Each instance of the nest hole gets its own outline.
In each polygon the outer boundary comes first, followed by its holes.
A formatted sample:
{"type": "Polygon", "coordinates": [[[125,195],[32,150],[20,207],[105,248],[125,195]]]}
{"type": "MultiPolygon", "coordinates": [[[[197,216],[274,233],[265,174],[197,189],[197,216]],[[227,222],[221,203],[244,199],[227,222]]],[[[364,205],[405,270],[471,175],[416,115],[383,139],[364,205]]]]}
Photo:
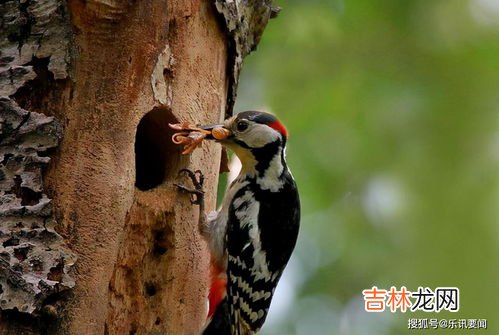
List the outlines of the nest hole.
{"type": "Polygon", "coordinates": [[[181,149],[170,140],[174,131],[168,127],[168,123],[177,123],[177,120],[168,108],[154,108],[143,117],[139,123],[137,128],[135,146],[135,152],[136,174],[135,185],[139,190],[144,191],[150,190],[155,188],[162,184],[166,179],[173,177],[174,172],[178,169],[180,161],[181,149]]]}
{"type": "Polygon", "coordinates": [[[153,254],[157,256],[159,256],[163,255],[168,251],[167,240],[167,232],[164,230],[158,230],[153,232],[154,237],[153,250],[153,254]]]}
{"type": "Polygon", "coordinates": [[[144,286],[144,290],[147,295],[147,296],[151,297],[157,294],[157,288],[155,284],[150,282],[146,282],[144,286]]]}

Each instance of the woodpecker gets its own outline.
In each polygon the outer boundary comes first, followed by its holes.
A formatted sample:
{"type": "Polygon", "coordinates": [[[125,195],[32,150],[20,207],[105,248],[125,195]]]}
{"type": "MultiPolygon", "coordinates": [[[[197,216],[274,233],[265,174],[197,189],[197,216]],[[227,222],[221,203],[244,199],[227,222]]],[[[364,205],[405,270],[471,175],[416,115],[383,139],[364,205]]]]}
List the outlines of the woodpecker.
{"type": "MultiPolygon", "coordinates": [[[[274,115],[264,112],[248,111],[239,113],[218,125],[208,125],[199,127],[211,131],[221,128],[230,135],[217,141],[234,152],[241,161],[242,167],[238,176],[230,185],[224,196],[221,207],[217,212],[210,213],[205,220],[200,220],[200,230],[209,247],[211,258],[211,278],[209,301],[208,323],[202,335],[255,335],[261,328],[267,316],[273,295],[279,280],[295,246],[299,230],[300,214],[300,204],[297,186],[286,162],[286,144],[288,135],[286,129],[274,115]]],[[[216,139],[209,135],[206,139],[216,139]]]]}

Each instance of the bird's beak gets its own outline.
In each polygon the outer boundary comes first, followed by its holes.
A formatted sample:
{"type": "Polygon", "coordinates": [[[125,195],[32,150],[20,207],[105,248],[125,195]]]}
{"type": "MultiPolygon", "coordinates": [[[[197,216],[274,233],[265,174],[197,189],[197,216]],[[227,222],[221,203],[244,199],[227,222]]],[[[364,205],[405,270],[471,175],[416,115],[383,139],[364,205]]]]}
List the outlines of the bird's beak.
{"type": "Polygon", "coordinates": [[[222,124],[212,124],[210,125],[204,125],[196,126],[199,128],[211,132],[211,134],[207,135],[206,138],[207,139],[222,141],[228,139],[232,134],[233,133],[222,124]]]}

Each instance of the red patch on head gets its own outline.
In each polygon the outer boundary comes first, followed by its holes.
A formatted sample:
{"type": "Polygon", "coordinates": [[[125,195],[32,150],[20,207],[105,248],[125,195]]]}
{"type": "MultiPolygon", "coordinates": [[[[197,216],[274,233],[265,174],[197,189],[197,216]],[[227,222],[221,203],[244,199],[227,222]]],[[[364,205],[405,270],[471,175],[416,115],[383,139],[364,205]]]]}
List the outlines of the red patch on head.
{"type": "Polygon", "coordinates": [[[275,121],[270,123],[269,122],[268,126],[274,129],[279,132],[282,136],[287,137],[288,137],[288,133],[283,124],[278,121],[275,121]]]}

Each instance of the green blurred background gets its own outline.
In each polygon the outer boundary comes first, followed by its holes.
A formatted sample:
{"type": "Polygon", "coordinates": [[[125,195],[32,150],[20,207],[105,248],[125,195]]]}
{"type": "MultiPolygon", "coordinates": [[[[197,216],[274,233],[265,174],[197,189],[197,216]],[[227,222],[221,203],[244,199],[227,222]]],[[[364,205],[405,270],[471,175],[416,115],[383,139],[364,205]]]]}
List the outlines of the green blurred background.
{"type": "Polygon", "coordinates": [[[499,0],[364,0],[298,1],[279,1],[283,9],[278,18],[270,22],[256,53],[247,58],[241,79],[237,110],[260,109],[276,112],[289,129],[288,161],[300,187],[303,213],[301,233],[295,254],[277,291],[263,335],[396,334],[465,334],[463,330],[407,330],[408,318],[488,319],[488,330],[472,331],[478,334],[499,334],[499,0]],[[374,285],[385,289],[404,286],[414,292],[418,286],[436,287],[447,286],[460,288],[460,311],[456,313],[365,313],[362,291],[374,285]]]}

